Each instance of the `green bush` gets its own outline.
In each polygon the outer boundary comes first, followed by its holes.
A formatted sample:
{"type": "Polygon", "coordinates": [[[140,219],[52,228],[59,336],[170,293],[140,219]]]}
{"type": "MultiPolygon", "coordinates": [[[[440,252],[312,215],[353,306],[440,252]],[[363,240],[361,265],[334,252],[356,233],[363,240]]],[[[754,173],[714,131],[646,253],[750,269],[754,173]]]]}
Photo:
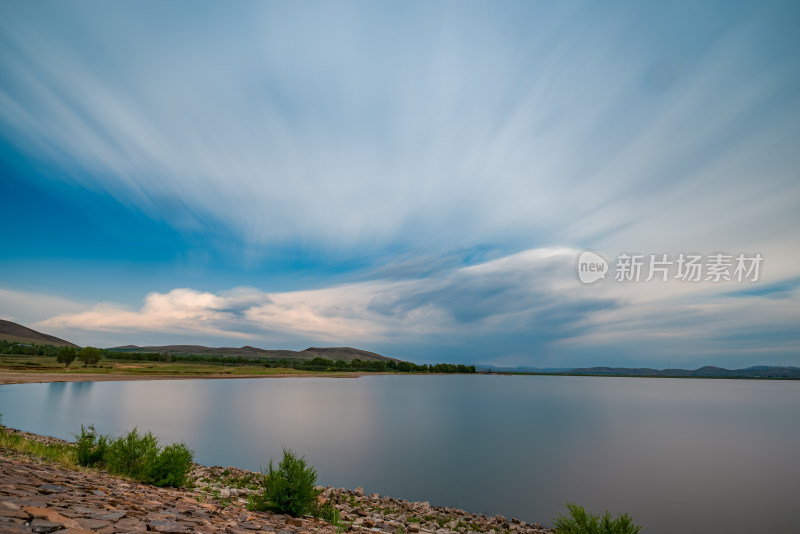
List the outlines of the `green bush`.
{"type": "Polygon", "coordinates": [[[297,517],[311,513],[316,510],[316,498],[319,493],[315,488],[317,476],[316,471],[313,467],[306,465],[305,457],[299,457],[289,449],[284,449],[282,459],[276,470],[270,458],[268,470],[263,474],[263,493],[251,495],[248,505],[250,509],[264,511],[269,510],[297,517]]]}
{"type": "Polygon", "coordinates": [[[193,452],[184,443],[179,443],[160,448],[156,437],[149,431],[141,436],[136,427],[126,435],[118,438],[108,445],[105,455],[105,462],[109,470],[113,473],[126,476],[157,486],[168,486],[179,487],[185,485],[193,462],[193,452]]]}
{"type": "Polygon", "coordinates": [[[164,447],[152,461],[148,465],[144,481],[153,485],[163,487],[163,486],[180,487],[186,485],[188,475],[192,467],[193,459],[193,453],[184,443],[178,443],[164,447]]]}
{"type": "Polygon", "coordinates": [[[588,512],[581,506],[567,502],[566,506],[569,512],[569,516],[558,515],[553,522],[558,534],[638,534],[642,527],[634,525],[627,513],[619,515],[615,518],[607,511],[601,516],[588,512]]]}
{"type": "Polygon", "coordinates": [[[98,435],[93,424],[87,428],[81,425],[81,431],[80,435],[76,435],[77,442],[75,450],[75,460],[79,465],[89,467],[99,464],[103,464],[108,450],[108,437],[104,435],[98,435]]]}
{"type": "Polygon", "coordinates": [[[158,446],[156,437],[150,432],[140,435],[136,427],[127,434],[111,442],[106,457],[106,462],[109,470],[113,473],[128,476],[140,480],[144,480],[149,464],[153,462],[158,455],[158,446]]]}

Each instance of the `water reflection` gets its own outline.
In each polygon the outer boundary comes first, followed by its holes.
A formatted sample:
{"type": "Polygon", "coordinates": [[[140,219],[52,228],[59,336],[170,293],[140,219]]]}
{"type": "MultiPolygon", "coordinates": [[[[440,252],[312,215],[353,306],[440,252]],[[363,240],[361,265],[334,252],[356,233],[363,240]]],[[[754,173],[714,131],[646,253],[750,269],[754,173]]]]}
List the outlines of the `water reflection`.
{"type": "Polygon", "coordinates": [[[8,425],[68,438],[84,424],[94,423],[101,432],[117,435],[135,426],[150,429],[164,441],[184,441],[196,450],[198,462],[258,469],[288,446],[305,455],[318,469],[321,482],[346,487],[364,486],[367,491],[548,523],[567,501],[576,501],[593,510],[627,511],[650,532],[792,531],[800,527],[790,500],[800,473],[800,458],[795,454],[800,438],[800,383],[612,378],[460,376],[403,377],[377,376],[346,380],[324,378],[197,381],[111,382],[79,385],[29,384],[0,388],[0,408],[8,425]]]}

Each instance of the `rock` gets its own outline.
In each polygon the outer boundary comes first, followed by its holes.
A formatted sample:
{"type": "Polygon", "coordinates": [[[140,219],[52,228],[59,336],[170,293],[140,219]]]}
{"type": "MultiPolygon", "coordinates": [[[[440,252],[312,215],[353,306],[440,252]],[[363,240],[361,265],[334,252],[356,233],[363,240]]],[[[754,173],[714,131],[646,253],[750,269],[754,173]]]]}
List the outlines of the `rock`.
{"type": "Polygon", "coordinates": [[[125,532],[143,532],[147,531],[147,527],[145,523],[137,519],[130,517],[125,518],[121,519],[115,523],[114,527],[120,531],[125,532]]]}
{"type": "Polygon", "coordinates": [[[42,519],[37,518],[31,521],[29,525],[31,532],[38,533],[50,533],[62,528],[60,524],[42,519]]]}
{"type": "MultiPolygon", "coordinates": [[[[235,488],[237,480],[256,481],[258,474],[232,468],[195,466],[191,474],[195,481],[193,489],[158,488],[116,478],[101,471],[70,471],[43,461],[33,461],[6,449],[0,449],[0,532],[32,532],[24,523],[33,520],[38,531],[62,534],[106,534],[146,532],[182,533],[186,532],[240,534],[262,533],[277,534],[336,534],[337,527],[314,518],[294,518],[274,513],[250,512],[245,509],[246,499],[255,490],[235,488]]],[[[371,493],[365,498],[363,486],[354,490],[320,487],[318,506],[331,505],[338,509],[342,523],[355,520],[352,528],[347,524],[342,524],[343,529],[365,534],[456,534],[501,534],[502,528],[509,528],[511,534],[554,534],[553,530],[526,523],[515,518],[509,522],[503,517],[471,514],[455,507],[432,507],[429,502],[412,502],[371,493]]]]}
{"type": "Polygon", "coordinates": [[[80,528],[80,525],[75,520],[63,516],[52,509],[48,508],[23,506],[22,511],[27,512],[31,517],[45,520],[59,525],[59,528],[80,528]]]}
{"type": "Polygon", "coordinates": [[[17,519],[21,519],[27,522],[31,517],[29,514],[18,509],[17,510],[6,508],[0,507],[0,518],[17,519]]]}
{"type": "Polygon", "coordinates": [[[66,488],[57,485],[49,484],[44,484],[40,484],[39,487],[40,491],[45,494],[59,493],[65,491],[66,488]]]}
{"type": "Polygon", "coordinates": [[[91,530],[98,530],[110,525],[111,525],[111,522],[102,520],[90,519],[79,518],[75,520],[79,523],[80,528],[91,530]]]}
{"type": "Polygon", "coordinates": [[[117,521],[121,519],[128,514],[124,511],[114,511],[98,515],[93,517],[92,519],[102,520],[109,521],[117,521]]]}
{"type": "Polygon", "coordinates": [[[189,527],[178,522],[172,521],[150,521],[147,525],[148,530],[163,533],[186,533],[191,532],[189,527]]]}

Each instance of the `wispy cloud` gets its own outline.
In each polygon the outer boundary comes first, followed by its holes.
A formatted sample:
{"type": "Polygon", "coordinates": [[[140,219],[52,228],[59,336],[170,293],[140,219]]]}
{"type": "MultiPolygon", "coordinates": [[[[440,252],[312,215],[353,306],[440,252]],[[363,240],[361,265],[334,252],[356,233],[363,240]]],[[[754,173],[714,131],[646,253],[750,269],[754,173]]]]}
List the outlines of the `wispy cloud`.
{"type": "MultiPolygon", "coordinates": [[[[262,256],[267,247],[291,242],[331,250],[371,249],[412,241],[417,249],[460,248],[487,242],[530,246],[558,243],[590,245],[621,232],[630,241],[646,236],[653,242],[655,222],[670,221],[670,236],[696,241],[694,218],[712,210],[719,227],[706,227],[711,241],[722,229],[749,230],[755,240],[764,237],[762,217],[797,219],[784,199],[788,188],[797,199],[797,156],[788,140],[797,136],[800,100],[780,88],[797,81],[795,64],[779,58],[768,66],[746,59],[753,40],[769,23],[738,9],[726,13],[713,43],[692,34],[691,48],[640,25],[649,9],[590,15],[570,8],[499,10],[449,5],[411,4],[391,17],[378,7],[321,6],[314,16],[292,5],[241,5],[226,16],[206,6],[191,28],[149,25],[146,40],[139,32],[150,8],[128,4],[124,15],[111,5],[56,7],[58,26],[21,7],[4,9],[0,122],[6,141],[64,170],[67,178],[99,189],[182,230],[228,233],[244,244],[243,256],[262,256]],[[730,210],[747,202],[751,208],[743,213],[730,210]]],[[[679,9],[659,14],[686,24],[679,9]]]]}
{"type": "Polygon", "coordinates": [[[662,362],[684,357],[688,363],[699,355],[732,361],[767,354],[789,356],[800,341],[795,326],[800,320],[800,290],[783,296],[778,304],[763,296],[730,296],[732,284],[683,284],[683,291],[666,292],[662,283],[619,284],[609,280],[596,287],[579,284],[574,270],[578,251],[570,249],[536,249],[457,269],[432,277],[402,280],[378,280],[305,291],[267,293],[252,287],[216,293],[184,289],[148,294],[141,309],[133,310],[105,303],[79,313],[64,313],[37,323],[38,327],[60,331],[115,332],[118,339],[145,339],[159,333],[260,344],[275,347],[291,345],[296,348],[315,343],[393,348],[412,358],[417,350],[430,357],[428,344],[437,347],[439,357],[486,362],[486,351],[508,363],[530,364],[544,360],[559,365],[590,365],[617,361],[662,362]],[[744,345],[738,340],[744,328],[752,342],[744,345]]]}
{"type": "Polygon", "coordinates": [[[135,310],[107,303],[100,304],[82,312],[61,314],[37,323],[38,327],[126,333],[139,337],[149,332],[196,334],[226,338],[245,338],[275,342],[299,338],[332,343],[398,343],[411,336],[419,341],[441,336],[490,334],[500,332],[539,331],[543,338],[564,337],[589,314],[616,306],[612,299],[595,297],[579,288],[572,271],[575,255],[570,249],[532,250],[473,266],[452,270],[435,277],[409,280],[376,280],[313,290],[273,293],[243,287],[220,293],[212,293],[183,288],[164,293],[149,293],[141,309],[135,310]]]}

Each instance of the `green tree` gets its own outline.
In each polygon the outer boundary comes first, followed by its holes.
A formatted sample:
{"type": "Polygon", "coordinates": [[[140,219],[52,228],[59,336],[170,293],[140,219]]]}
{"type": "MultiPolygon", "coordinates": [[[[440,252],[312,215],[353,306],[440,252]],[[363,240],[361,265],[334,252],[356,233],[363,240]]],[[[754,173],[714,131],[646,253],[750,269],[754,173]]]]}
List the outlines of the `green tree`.
{"type": "Polygon", "coordinates": [[[84,363],[84,367],[88,367],[90,364],[93,365],[97,364],[102,358],[100,350],[94,347],[89,347],[85,347],[78,353],[77,357],[80,361],[84,363]]]}
{"type": "Polygon", "coordinates": [[[69,367],[74,360],[76,359],[77,355],[77,351],[76,347],[72,346],[63,346],[57,351],[56,358],[57,362],[65,364],[65,367],[69,367]]]}

